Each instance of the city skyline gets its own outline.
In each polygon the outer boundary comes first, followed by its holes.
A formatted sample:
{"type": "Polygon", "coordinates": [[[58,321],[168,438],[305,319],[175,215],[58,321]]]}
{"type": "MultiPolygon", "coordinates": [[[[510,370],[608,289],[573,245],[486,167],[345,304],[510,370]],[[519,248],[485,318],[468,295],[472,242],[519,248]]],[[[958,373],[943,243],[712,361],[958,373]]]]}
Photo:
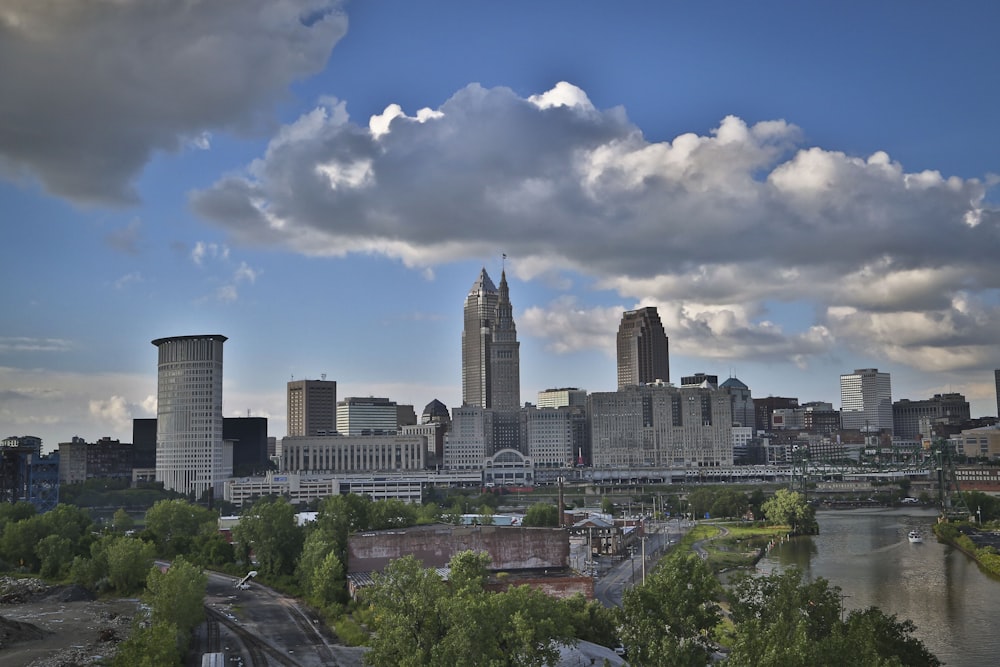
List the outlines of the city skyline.
{"type": "Polygon", "coordinates": [[[482,3],[342,3],[326,0],[158,5],[70,2],[14,3],[1,12],[0,86],[0,209],[3,213],[5,275],[0,287],[0,435],[39,435],[47,452],[73,437],[131,439],[130,419],[156,416],[156,371],[148,340],[213,331],[228,336],[223,415],[268,417],[271,436],[284,436],[288,380],[332,378],[341,396],[382,396],[420,409],[435,398],[451,408],[461,405],[461,304],[470,280],[482,267],[509,280],[520,348],[522,403],[546,388],[573,386],[600,393],[616,388],[615,336],[622,312],[655,305],[670,341],[672,377],[701,372],[743,380],[754,394],[838,402],[840,375],[862,367],[891,373],[894,400],[961,392],[977,417],[996,413],[994,369],[1000,368],[1000,270],[997,266],[1000,136],[995,131],[992,66],[1000,57],[993,31],[1000,7],[981,0],[958,5],[757,3],[639,4],[630,9],[558,1],[515,7],[482,3]]]}

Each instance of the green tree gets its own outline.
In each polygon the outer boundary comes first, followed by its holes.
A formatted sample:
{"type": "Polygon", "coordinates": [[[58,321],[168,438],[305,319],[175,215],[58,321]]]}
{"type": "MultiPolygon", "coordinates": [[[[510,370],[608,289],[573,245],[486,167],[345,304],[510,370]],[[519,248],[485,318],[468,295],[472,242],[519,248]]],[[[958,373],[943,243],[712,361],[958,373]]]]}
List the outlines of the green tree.
{"type": "Polygon", "coordinates": [[[374,584],[364,591],[364,600],[372,607],[375,635],[363,660],[374,667],[412,667],[432,664],[432,652],[445,636],[446,625],[440,613],[442,604],[447,592],[446,585],[433,570],[426,569],[411,555],[391,561],[382,573],[374,575],[374,584]]]}
{"type": "Polygon", "coordinates": [[[556,505],[545,503],[533,503],[527,510],[522,525],[528,527],[555,527],[559,526],[559,510],[556,505]]]}
{"type": "Polygon", "coordinates": [[[730,596],[731,616],[734,626],[729,663],[733,667],[789,667],[825,664],[818,661],[826,659],[822,653],[829,647],[820,645],[830,634],[834,624],[839,621],[841,609],[839,591],[830,587],[825,579],[819,578],[812,582],[803,582],[801,572],[796,569],[763,577],[744,577],[737,582],[730,596]]]}
{"type": "Polygon", "coordinates": [[[169,667],[181,664],[182,654],[177,642],[178,628],[170,623],[161,622],[148,625],[137,624],[127,639],[119,644],[111,663],[113,667],[169,667]]]}
{"type": "Polygon", "coordinates": [[[346,577],[345,568],[335,553],[331,551],[324,558],[314,571],[312,582],[312,592],[313,600],[320,606],[327,608],[345,601],[347,596],[346,587],[346,577]]]}
{"type": "Polygon", "coordinates": [[[633,664],[658,667],[708,665],[714,646],[709,634],[722,618],[716,601],[721,598],[723,589],[707,564],[694,553],[664,559],[646,579],[645,583],[625,591],[619,616],[620,638],[633,664]]]}
{"type": "Polygon", "coordinates": [[[709,487],[700,487],[689,493],[687,498],[688,506],[688,511],[692,513],[695,519],[703,518],[706,513],[710,513],[716,498],[716,491],[709,487]]]}
{"type": "Polygon", "coordinates": [[[762,509],[769,523],[777,525],[789,525],[792,535],[813,533],[817,532],[818,526],[816,521],[814,508],[808,504],[805,498],[802,494],[784,489],[779,489],[773,497],[763,503],[762,509]]]}
{"type": "Polygon", "coordinates": [[[197,536],[218,531],[218,517],[214,512],[182,499],[173,500],[162,500],[156,503],[147,511],[145,519],[147,533],[151,536],[157,545],[158,554],[169,559],[178,554],[189,554],[197,536]]]}
{"type": "Polygon", "coordinates": [[[806,583],[798,569],[763,577],[746,577],[737,582],[730,594],[733,627],[730,658],[726,664],[735,667],[877,667],[939,666],[940,662],[921,642],[911,635],[915,628],[910,621],[899,622],[895,616],[887,616],[875,607],[851,612],[845,622],[842,618],[840,590],[821,578],[806,583]]]}
{"type": "Polygon", "coordinates": [[[410,527],[417,524],[417,507],[397,499],[383,499],[372,503],[369,511],[370,529],[375,530],[410,527]]]}
{"type": "Polygon", "coordinates": [[[48,535],[37,543],[35,547],[35,552],[39,560],[39,573],[42,577],[51,578],[58,578],[64,575],[70,567],[74,557],[72,541],[67,538],[56,535],[48,535]]]}
{"type": "Polygon", "coordinates": [[[0,552],[8,563],[32,571],[37,571],[40,564],[39,558],[35,550],[36,545],[49,534],[42,515],[33,515],[16,522],[9,522],[4,526],[3,534],[0,538],[0,552]]]}
{"type": "Polygon", "coordinates": [[[136,538],[124,536],[115,536],[106,543],[106,553],[108,569],[108,582],[116,594],[123,596],[132,594],[142,589],[155,556],[155,546],[136,538]]]}
{"type": "Polygon", "coordinates": [[[561,601],[568,615],[568,619],[573,629],[573,634],[577,639],[594,643],[603,646],[615,646],[619,640],[618,623],[615,612],[596,600],[587,600],[581,593],[561,601]]]}
{"type": "Polygon", "coordinates": [[[603,496],[601,502],[601,513],[609,515],[613,515],[615,510],[615,506],[612,500],[609,496],[603,496]]]}
{"type": "Polygon", "coordinates": [[[152,622],[156,624],[163,623],[172,625],[177,629],[181,650],[185,649],[192,630],[204,620],[204,600],[207,584],[207,577],[200,569],[187,562],[183,557],[177,557],[165,572],[156,567],[151,568],[147,580],[147,592],[143,599],[150,607],[152,622]]]}
{"type": "Polygon", "coordinates": [[[295,508],[284,498],[264,498],[257,501],[241,515],[240,522],[233,530],[234,539],[246,548],[252,549],[258,564],[258,569],[262,574],[272,576],[290,575],[294,573],[297,561],[301,554],[304,539],[303,530],[297,525],[295,508]]]}
{"type": "Polygon", "coordinates": [[[124,533],[135,528],[135,521],[123,508],[119,508],[114,514],[112,518],[112,528],[117,532],[124,533]]]}

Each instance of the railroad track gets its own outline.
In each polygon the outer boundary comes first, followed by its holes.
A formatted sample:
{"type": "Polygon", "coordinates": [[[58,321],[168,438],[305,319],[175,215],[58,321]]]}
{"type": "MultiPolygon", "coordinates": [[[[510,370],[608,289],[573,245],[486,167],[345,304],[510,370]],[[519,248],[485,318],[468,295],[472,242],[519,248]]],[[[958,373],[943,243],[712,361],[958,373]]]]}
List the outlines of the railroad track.
{"type": "Polygon", "coordinates": [[[260,637],[248,631],[237,622],[231,620],[216,609],[206,606],[206,618],[210,627],[214,624],[218,634],[220,624],[224,626],[236,637],[250,659],[250,667],[300,667],[299,663],[289,656],[276,649],[260,637]]]}

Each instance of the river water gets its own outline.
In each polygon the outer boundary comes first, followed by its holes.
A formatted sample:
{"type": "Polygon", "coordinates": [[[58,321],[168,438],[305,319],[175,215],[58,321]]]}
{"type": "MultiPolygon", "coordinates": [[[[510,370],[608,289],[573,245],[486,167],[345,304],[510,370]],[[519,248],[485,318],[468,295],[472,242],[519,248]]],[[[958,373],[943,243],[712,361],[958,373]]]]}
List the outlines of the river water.
{"type": "Polygon", "coordinates": [[[996,664],[1000,661],[1000,582],[986,576],[961,552],[937,542],[930,529],[938,514],[928,510],[906,508],[894,510],[821,511],[816,514],[821,534],[811,537],[796,538],[776,546],[758,565],[761,571],[799,567],[811,580],[821,576],[842,589],[845,610],[875,606],[902,619],[910,619],[918,626],[914,634],[949,667],[974,667],[996,664]],[[923,531],[924,543],[910,544],[906,535],[913,527],[923,531]]]}

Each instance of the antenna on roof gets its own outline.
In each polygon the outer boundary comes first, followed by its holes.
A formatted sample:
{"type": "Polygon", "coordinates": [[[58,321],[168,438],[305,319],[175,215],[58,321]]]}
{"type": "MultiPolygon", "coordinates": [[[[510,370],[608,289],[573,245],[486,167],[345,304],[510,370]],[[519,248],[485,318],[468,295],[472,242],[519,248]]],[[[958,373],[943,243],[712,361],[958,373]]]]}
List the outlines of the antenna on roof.
{"type": "Polygon", "coordinates": [[[324,382],[326,380],[327,374],[325,373],[321,373],[321,378],[324,382]]]}

